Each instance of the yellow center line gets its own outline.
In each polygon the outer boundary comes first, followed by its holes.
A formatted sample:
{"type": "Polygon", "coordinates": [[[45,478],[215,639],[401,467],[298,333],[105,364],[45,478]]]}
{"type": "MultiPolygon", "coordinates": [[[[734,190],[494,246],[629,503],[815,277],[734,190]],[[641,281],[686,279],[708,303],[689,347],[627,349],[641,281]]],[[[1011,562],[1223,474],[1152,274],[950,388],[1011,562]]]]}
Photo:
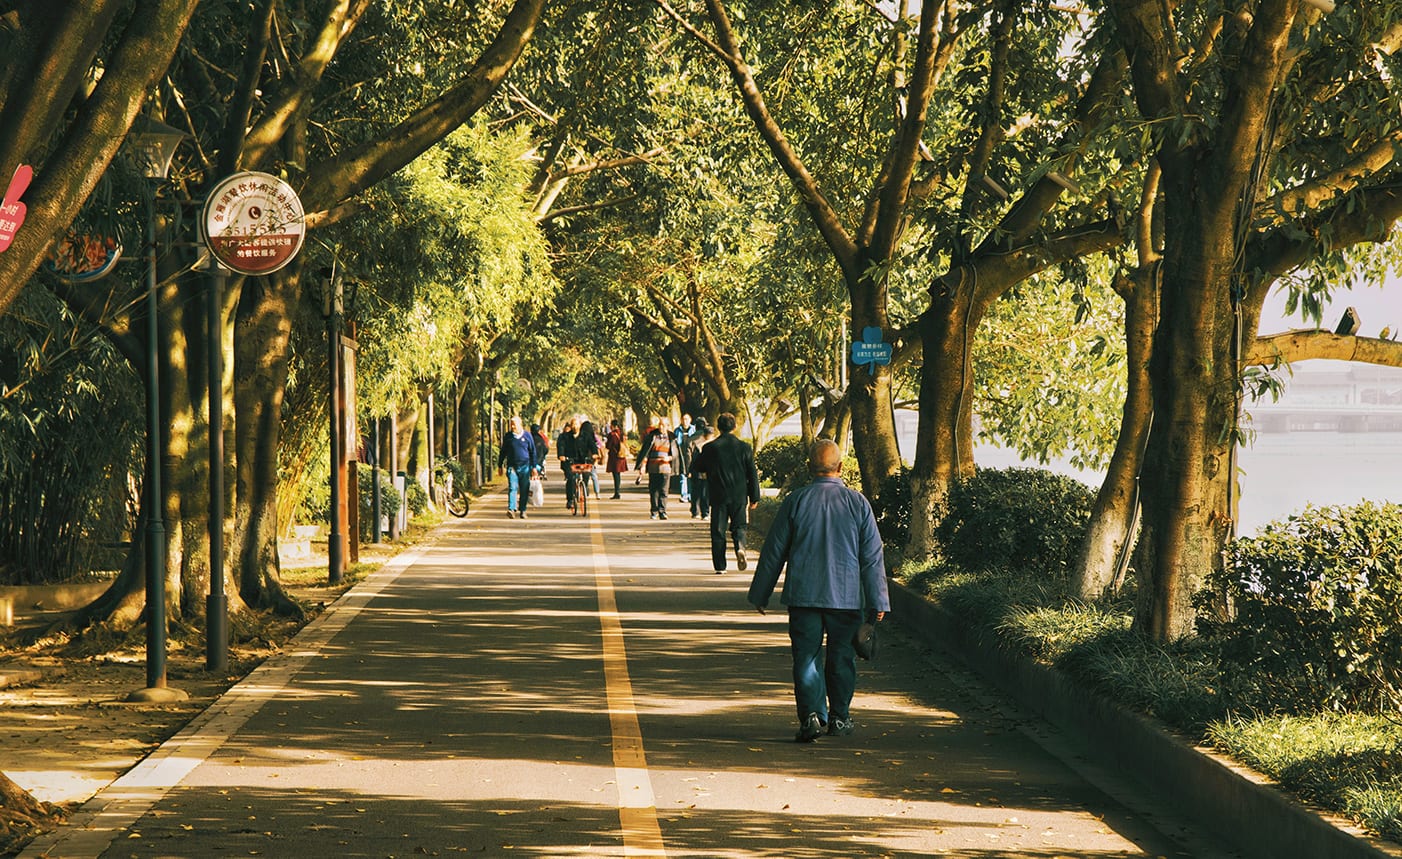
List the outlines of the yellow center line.
{"type": "Polygon", "coordinates": [[[606,693],[611,726],[614,764],[618,789],[618,803],[625,856],[666,856],[656,812],[655,800],[646,762],[641,731],[636,712],[628,666],[627,657],[600,520],[592,509],[589,518],[602,638],[606,693]]]}

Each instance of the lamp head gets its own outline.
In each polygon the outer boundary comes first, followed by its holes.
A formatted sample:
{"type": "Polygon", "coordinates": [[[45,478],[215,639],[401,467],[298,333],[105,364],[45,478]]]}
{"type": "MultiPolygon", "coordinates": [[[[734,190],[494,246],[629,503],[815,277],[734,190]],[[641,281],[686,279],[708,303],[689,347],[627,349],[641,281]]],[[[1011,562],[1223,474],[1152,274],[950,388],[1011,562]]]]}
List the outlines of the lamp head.
{"type": "Polygon", "coordinates": [[[138,115],[133,123],[128,135],[135,153],[138,166],[146,178],[155,179],[167,179],[171,162],[179,143],[190,135],[143,115],[138,115]]]}

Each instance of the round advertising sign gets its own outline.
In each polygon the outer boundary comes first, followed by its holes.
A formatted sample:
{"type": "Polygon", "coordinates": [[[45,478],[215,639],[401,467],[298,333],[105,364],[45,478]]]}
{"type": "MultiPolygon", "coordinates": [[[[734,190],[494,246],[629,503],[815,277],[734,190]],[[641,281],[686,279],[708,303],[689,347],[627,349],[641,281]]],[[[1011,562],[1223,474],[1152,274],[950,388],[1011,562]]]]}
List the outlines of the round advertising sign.
{"type": "Polygon", "coordinates": [[[304,210],[296,193],[285,181],[269,174],[249,171],[233,174],[216,185],[206,200],[201,221],[207,247],[221,264],[238,273],[249,275],[266,275],[277,271],[289,263],[301,249],[305,236],[304,210]]]}

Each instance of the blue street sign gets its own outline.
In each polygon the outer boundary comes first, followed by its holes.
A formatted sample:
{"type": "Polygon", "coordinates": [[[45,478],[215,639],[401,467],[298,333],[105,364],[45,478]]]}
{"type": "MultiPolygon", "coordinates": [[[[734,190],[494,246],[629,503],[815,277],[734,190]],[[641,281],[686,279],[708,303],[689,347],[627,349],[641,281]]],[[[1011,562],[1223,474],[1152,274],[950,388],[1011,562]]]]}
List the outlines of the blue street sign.
{"type": "Polygon", "coordinates": [[[865,364],[870,365],[869,370],[874,376],[877,364],[889,364],[893,355],[893,345],[882,341],[882,332],[880,328],[874,327],[865,327],[862,332],[863,340],[852,342],[851,351],[853,363],[859,366],[865,364]]]}

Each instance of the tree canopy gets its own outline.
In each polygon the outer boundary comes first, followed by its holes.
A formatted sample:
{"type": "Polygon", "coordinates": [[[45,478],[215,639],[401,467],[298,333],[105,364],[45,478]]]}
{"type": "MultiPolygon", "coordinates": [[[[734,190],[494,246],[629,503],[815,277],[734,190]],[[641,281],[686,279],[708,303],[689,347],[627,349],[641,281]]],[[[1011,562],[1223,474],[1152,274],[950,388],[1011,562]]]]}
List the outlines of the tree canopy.
{"type": "MultiPolygon", "coordinates": [[[[829,2],[799,9],[762,0],[619,2],[205,3],[96,4],[87,16],[61,16],[39,2],[11,4],[0,85],[0,174],[33,165],[26,218],[0,259],[0,311],[6,311],[0,430],[15,439],[59,418],[102,421],[106,390],[130,392],[144,361],[141,270],[131,265],[82,288],[40,266],[63,237],[112,236],[131,249],[142,242],[132,224],[154,210],[160,226],[159,325],[165,443],[177,453],[166,515],[178,529],[171,560],[187,611],[199,616],[203,420],[199,306],[206,290],[188,215],[214,180],[240,168],[276,172],[305,196],[311,240],[298,263],[273,278],[234,278],[225,300],[231,377],[212,381],[231,405],[239,551],[229,573],[252,603],[276,587],[276,541],[325,436],[321,271],[338,271],[352,290],[362,424],[393,414],[407,444],[468,460],[494,442],[493,403],[549,424],[566,413],[738,412],[756,439],[799,410],[812,431],[851,441],[869,495],[908,463],[914,502],[909,552],[930,552],[942,498],[972,467],[976,432],[1039,459],[1063,456],[1108,470],[1098,514],[1102,549],[1087,548],[1083,594],[1095,596],[1098,568],[1133,542],[1131,484],[1146,487],[1138,569],[1143,630],[1167,638],[1190,630],[1189,597],[1232,533],[1231,457],[1251,367],[1327,353],[1402,364],[1391,341],[1325,332],[1254,342],[1263,299],[1278,288],[1308,312],[1343,280],[1380,281],[1396,268],[1399,12],[1389,7],[1343,5],[1328,15],[1295,0],[1261,0],[1247,8],[1125,0],[1081,4],[829,2]],[[142,111],[187,131],[170,182],[152,200],[118,147],[142,111]],[[851,365],[850,342],[872,326],[895,348],[890,366],[851,365]],[[914,456],[894,446],[895,405],[916,406],[922,420],[914,456]],[[83,375],[57,382],[75,350],[101,356],[83,375]],[[428,394],[447,407],[433,430],[417,417],[428,394]]],[[[127,417],[111,473],[139,475],[139,428],[127,417]]],[[[25,461],[1,454],[6,483],[26,480],[25,461]]],[[[126,499],[128,531],[143,511],[126,499]]]]}

